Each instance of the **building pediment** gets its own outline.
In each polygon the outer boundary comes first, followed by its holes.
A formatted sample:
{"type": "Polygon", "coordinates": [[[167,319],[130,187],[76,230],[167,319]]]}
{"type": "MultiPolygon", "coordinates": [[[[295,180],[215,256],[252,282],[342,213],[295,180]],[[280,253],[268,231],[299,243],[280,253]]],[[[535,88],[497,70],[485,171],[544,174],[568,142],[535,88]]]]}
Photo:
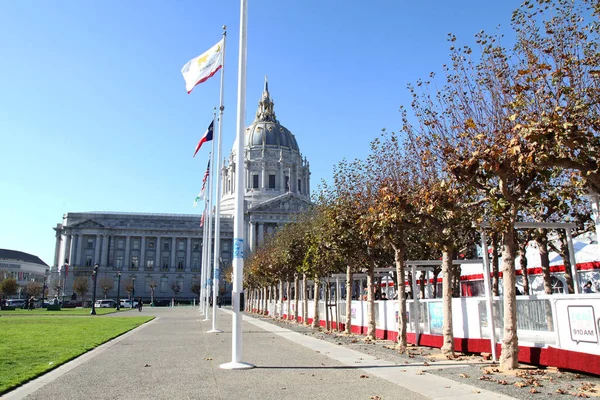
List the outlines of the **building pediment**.
{"type": "Polygon", "coordinates": [[[70,226],[72,228],[84,229],[88,228],[92,229],[99,228],[105,228],[105,226],[91,219],[88,219],[88,220],[80,222],[70,226]]]}
{"type": "Polygon", "coordinates": [[[258,204],[255,204],[247,210],[250,213],[290,213],[301,212],[311,207],[312,203],[309,201],[292,193],[286,193],[258,204]]]}

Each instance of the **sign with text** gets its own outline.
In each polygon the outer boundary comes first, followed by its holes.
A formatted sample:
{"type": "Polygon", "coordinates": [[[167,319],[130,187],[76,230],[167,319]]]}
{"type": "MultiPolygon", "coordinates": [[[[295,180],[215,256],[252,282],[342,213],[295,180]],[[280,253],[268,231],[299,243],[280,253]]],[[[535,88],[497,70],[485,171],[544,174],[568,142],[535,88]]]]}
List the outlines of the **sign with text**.
{"type": "Polygon", "coordinates": [[[440,302],[429,302],[429,311],[430,329],[430,333],[435,334],[442,334],[443,328],[443,304],[440,302]]]}
{"type": "Polygon", "coordinates": [[[583,342],[598,343],[598,338],[596,328],[594,310],[593,306],[574,306],[572,305],[567,307],[567,311],[569,319],[569,323],[571,340],[577,342],[583,342]]]}
{"type": "Polygon", "coordinates": [[[244,258],[244,248],[243,250],[244,244],[244,240],[240,238],[234,238],[233,245],[233,257],[236,258],[244,258]]]}

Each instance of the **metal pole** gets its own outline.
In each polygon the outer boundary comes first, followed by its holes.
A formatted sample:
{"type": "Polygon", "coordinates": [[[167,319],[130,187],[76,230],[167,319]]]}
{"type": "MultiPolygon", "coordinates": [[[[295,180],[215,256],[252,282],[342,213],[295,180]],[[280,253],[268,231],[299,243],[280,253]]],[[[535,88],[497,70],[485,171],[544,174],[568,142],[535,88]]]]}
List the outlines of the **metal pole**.
{"type": "Polygon", "coordinates": [[[205,297],[206,277],[206,269],[208,249],[208,239],[206,215],[207,208],[208,206],[207,201],[206,190],[205,192],[204,198],[205,202],[205,209],[203,212],[204,221],[203,225],[202,248],[202,256],[201,273],[200,286],[199,307],[199,311],[202,315],[204,312],[204,301],[205,297]]]}
{"type": "Polygon", "coordinates": [[[237,113],[237,120],[236,124],[237,140],[235,162],[236,173],[235,182],[234,233],[233,248],[233,280],[232,303],[233,308],[232,321],[232,362],[219,366],[224,369],[240,369],[253,368],[254,365],[242,362],[242,317],[243,305],[241,301],[243,297],[244,233],[244,169],[245,169],[243,156],[245,137],[245,114],[246,80],[247,40],[247,0],[240,0],[240,28],[238,82],[237,113]]]}
{"type": "Polygon", "coordinates": [[[487,299],[486,308],[488,323],[491,332],[490,335],[491,347],[492,361],[497,362],[496,348],[495,323],[493,313],[493,299],[490,281],[490,269],[486,234],[483,229],[481,232],[483,264],[484,268],[484,285],[487,299]]]}
{"type": "Polygon", "coordinates": [[[567,241],[572,272],[573,279],[573,283],[575,294],[581,294],[580,285],[580,280],[577,271],[574,246],[573,245],[573,240],[570,228],[565,228],[566,235],[567,237],[567,241]]]}
{"type": "Polygon", "coordinates": [[[132,295],[131,302],[131,306],[132,310],[134,308],[135,294],[135,277],[133,277],[132,280],[132,292],[131,297],[132,295]]]}
{"type": "Polygon", "coordinates": [[[121,273],[119,270],[118,275],[118,282],[117,295],[117,299],[116,310],[119,311],[120,309],[120,289],[121,277],[121,273]]]}
{"type": "Polygon", "coordinates": [[[96,315],[95,305],[96,297],[96,288],[97,274],[99,265],[95,264],[93,268],[93,273],[92,271],[93,279],[93,294],[92,305],[92,309],[90,313],[92,315],[96,315]]]}
{"type": "Polygon", "coordinates": [[[592,207],[592,211],[595,224],[596,239],[597,245],[597,259],[600,260],[600,196],[598,193],[594,193],[589,197],[591,197],[592,207]]]}
{"type": "MultiPolygon", "coordinates": [[[[204,313],[205,317],[203,321],[207,321],[211,319],[209,317],[210,287],[211,287],[210,278],[212,269],[211,266],[212,244],[212,233],[213,229],[212,222],[212,201],[210,203],[208,217],[208,228],[207,226],[208,234],[207,260],[206,271],[206,282],[205,297],[206,295],[204,306],[205,308],[204,313]]],[[[212,200],[212,182],[209,182],[209,198],[212,200]]],[[[213,164],[211,159],[211,164],[213,164]]],[[[212,177],[212,171],[211,174],[212,177]]]]}
{"type": "Polygon", "coordinates": [[[223,56],[221,72],[220,93],[219,122],[218,127],[217,146],[217,150],[215,170],[216,181],[215,208],[215,237],[213,267],[213,299],[212,322],[212,329],[207,332],[212,333],[223,332],[216,327],[217,309],[216,305],[219,292],[220,258],[220,212],[221,190],[221,167],[222,145],[222,129],[224,106],[224,81],[226,37],[226,26],[223,26],[223,56]]]}
{"type": "Polygon", "coordinates": [[[420,332],[420,303],[417,295],[416,278],[416,266],[412,264],[411,269],[411,277],[412,275],[411,283],[411,287],[413,300],[413,304],[415,308],[415,345],[419,346],[420,332]]]}

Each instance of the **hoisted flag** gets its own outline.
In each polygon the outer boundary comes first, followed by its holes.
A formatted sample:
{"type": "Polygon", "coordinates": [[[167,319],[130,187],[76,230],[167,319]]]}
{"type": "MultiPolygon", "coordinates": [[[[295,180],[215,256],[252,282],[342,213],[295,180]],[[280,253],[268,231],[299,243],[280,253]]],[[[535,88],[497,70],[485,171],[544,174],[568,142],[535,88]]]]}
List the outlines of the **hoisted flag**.
{"type": "Polygon", "coordinates": [[[195,157],[195,156],[201,147],[203,143],[213,140],[213,132],[214,120],[213,120],[200,140],[195,149],[195,151],[193,157],[195,157]]]}
{"type": "Polygon", "coordinates": [[[205,210],[202,215],[201,218],[200,223],[200,227],[203,227],[205,219],[206,210],[205,210]]]}
{"type": "Polygon", "coordinates": [[[195,86],[205,81],[214,75],[223,65],[223,52],[224,38],[207,51],[199,56],[194,58],[186,63],[183,67],[181,71],[186,84],[186,90],[189,95],[195,86]]]}
{"type": "Polygon", "coordinates": [[[206,183],[208,179],[210,171],[210,159],[209,159],[206,172],[205,173],[202,181],[203,183],[202,187],[200,191],[196,197],[194,201],[194,207],[196,207],[198,201],[200,201],[204,196],[205,191],[206,187],[206,183]]]}

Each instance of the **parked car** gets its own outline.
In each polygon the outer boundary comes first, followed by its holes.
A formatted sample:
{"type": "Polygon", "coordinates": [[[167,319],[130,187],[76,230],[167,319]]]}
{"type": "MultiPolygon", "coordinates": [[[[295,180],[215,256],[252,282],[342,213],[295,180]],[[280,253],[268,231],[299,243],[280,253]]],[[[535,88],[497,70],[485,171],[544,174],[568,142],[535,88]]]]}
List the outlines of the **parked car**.
{"type": "Polygon", "coordinates": [[[101,300],[97,300],[95,303],[95,307],[98,308],[115,308],[116,306],[116,302],[113,300],[108,299],[105,299],[101,300]]]}
{"type": "MultiPolygon", "coordinates": [[[[130,300],[121,300],[120,302],[120,306],[123,308],[132,308],[130,300]]],[[[134,300],[133,305],[133,307],[137,307],[138,305],[138,301],[136,300],[134,300]]]]}
{"type": "Polygon", "coordinates": [[[20,308],[24,307],[26,300],[24,299],[10,299],[5,303],[10,307],[20,308]]]}
{"type": "Polygon", "coordinates": [[[62,308],[72,308],[81,307],[81,302],[78,302],[69,300],[65,300],[63,304],[62,303],[62,308]]]}

